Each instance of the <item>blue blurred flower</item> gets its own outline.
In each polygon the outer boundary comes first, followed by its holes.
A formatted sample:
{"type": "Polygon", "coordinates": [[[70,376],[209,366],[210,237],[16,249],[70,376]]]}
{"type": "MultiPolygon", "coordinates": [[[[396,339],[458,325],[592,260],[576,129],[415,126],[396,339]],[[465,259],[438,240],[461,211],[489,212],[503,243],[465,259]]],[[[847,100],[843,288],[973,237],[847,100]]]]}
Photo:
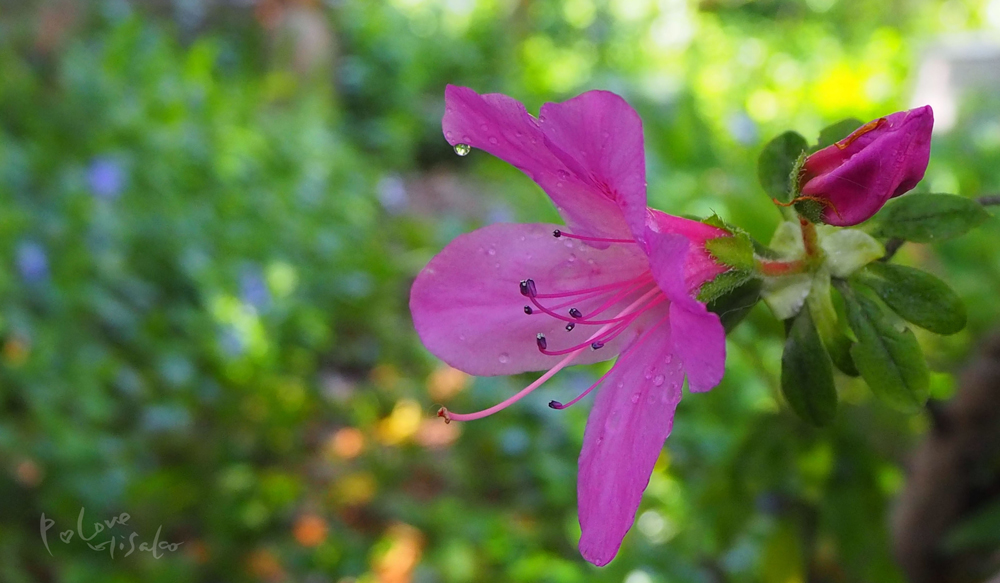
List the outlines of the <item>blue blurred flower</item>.
{"type": "Polygon", "coordinates": [[[270,292],[259,268],[255,266],[244,269],[241,275],[240,282],[240,293],[243,302],[252,306],[259,311],[265,310],[270,305],[271,299],[270,292]]]}
{"type": "Polygon", "coordinates": [[[733,139],[742,144],[749,146],[757,143],[759,136],[757,124],[745,112],[739,112],[729,116],[726,121],[729,132],[733,139]]]}
{"type": "Polygon", "coordinates": [[[124,171],[118,162],[110,158],[100,158],[93,159],[87,172],[87,178],[91,192],[97,197],[108,200],[117,198],[123,189],[124,181],[124,171]]]}
{"type": "Polygon", "coordinates": [[[33,241],[22,241],[17,248],[17,263],[18,269],[23,279],[28,283],[37,283],[47,279],[49,272],[48,260],[44,248],[39,244],[33,241]]]}
{"type": "Polygon", "coordinates": [[[401,177],[393,174],[383,177],[378,183],[376,189],[378,198],[381,204],[386,211],[391,214],[397,214],[405,211],[409,203],[409,199],[405,184],[401,177]]]}

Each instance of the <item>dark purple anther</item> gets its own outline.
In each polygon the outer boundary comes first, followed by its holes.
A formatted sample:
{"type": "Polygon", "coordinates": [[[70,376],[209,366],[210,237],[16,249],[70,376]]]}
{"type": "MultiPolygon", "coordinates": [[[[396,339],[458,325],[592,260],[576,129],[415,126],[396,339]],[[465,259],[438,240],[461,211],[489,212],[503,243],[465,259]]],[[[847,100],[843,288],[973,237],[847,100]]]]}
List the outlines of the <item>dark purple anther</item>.
{"type": "Polygon", "coordinates": [[[571,308],[569,311],[569,315],[574,318],[578,319],[582,318],[582,314],[579,309],[575,308],[571,308]]]}
{"type": "Polygon", "coordinates": [[[525,279],[519,283],[521,295],[528,297],[534,297],[537,293],[535,282],[531,279],[525,279]]]}
{"type": "Polygon", "coordinates": [[[543,333],[538,333],[536,336],[536,344],[540,350],[545,350],[547,347],[547,340],[543,333]]]}
{"type": "Polygon", "coordinates": [[[553,231],[553,235],[556,239],[557,238],[561,237],[562,234],[560,230],[557,229],[553,231]]]}
{"type": "Polygon", "coordinates": [[[575,323],[574,323],[571,322],[566,324],[565,329],[567,332],[572,331],[575,327],[575,323]]]}
{"type": "Polygon", "coordinates": [[[529,306],[525,305],[523,309],[524,309],[524,313],[528,315],[531,315],[533,312],[532,308],[529,306]]]}
{"type": "Polygon", "coordinates": [[[591,345],[592,350],[597,350],[603,347],[604,346],[604,342],[600,341],[594,341],[591,345]]]}
{"type": "Polygon", "coordinates": [[[551,400],[548,404],[549,407],[553,409],[559,410],[564,408],[563,404],[560,402],[555,400],[551,400]]]}

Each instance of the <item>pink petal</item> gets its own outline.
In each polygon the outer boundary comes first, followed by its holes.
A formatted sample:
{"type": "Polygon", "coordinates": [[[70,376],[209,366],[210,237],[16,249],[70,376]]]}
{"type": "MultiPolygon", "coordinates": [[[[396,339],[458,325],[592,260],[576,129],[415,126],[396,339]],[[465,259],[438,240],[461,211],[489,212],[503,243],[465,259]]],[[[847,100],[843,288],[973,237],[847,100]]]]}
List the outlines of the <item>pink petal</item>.
{"type": "MultiPolygon", "coordinates": [[[[567,348],[585,341],[596,330],[595,326],[578,325],[571,333],[564,330],[565,323],[545,314],[525,315],[523,307],[531,302],[519,292],[519,282],[527,277],[535,280],[539,294],[586,289],[633,279],[644,274],[648,268],[646,257],[636,244],[617,244],[601,249],[551,236],[556,224],[501,224],[488,226],[455,239],[430,261],[414,282],[411,292],[410,307],[416,329],[425,346],[434,354],[452,366],[476,376],[503,375],[550,368],[562,358],[540,354],[536,345],[536,333],[544,333],[549,341],[549,349],[567,348]]],[[[634,339],[634,333],[625,333],[597,351],[586,350],[578,359],[578,363],[591,363],[614,357],[623,344],[634,339]]],[[[575,305],[585,313],[601,304],[601,297],[575,305]]],[[[628,302],[619,302],[607,312],[610,317],[618,313],[628,302]]],[[[542,300],[553,305],[559,300],[542,300]]]]}
{"type": "Polygon", "coordinates": [[[616,94],[605,91],[589,91],[562,103],[548,103],[542,106],[540,114],[541,128],[550,150],[569,168],[573,175],[598,193],[617,203],[634,237],[641,240],[645,233],[646,211],[646,189],[644,143],[641,119],[626,101],[616,94]]]}
{"type": "Polygon", "coordinates": [[[579,548],[585,559],[599,566],[607,564],[616,554],[626,533],[632,525],[643,492],[648,484],[655,463],[672,427],[674,413],[681,396],[683,376],[678,359],[671,354],[671,330],[668,322],[651,330],[621,357],[599,390],[594,407],[588,419],[579,464],[578,493],[579,516],[582,532],[579,548]]]}
{"type": "Polygon", "coordinates": [[[675,341],[673,346],[674,352],[680,359],[686,372],[689,388],[693,392],[706,392],[720,383],[724,375],[726,350],[725,330],[717,314],[708,311],[704,305],[696,301],[688,305],[673,303],[670,308],[670,319],[675,341]]]}
{"type": "Polygon", "coordinates": [[[706,391],[717,385],[723,377],[725,361],[725,332],[718,315],[707,311],[706,307],[692,296],[690,282],[684,275],[686,270],[691,270],[691,257],[696,254],[689,249],[696,247],[682,235],[649,232],[648,239],[650,268],[659,286],[671,300],[670,313],[672,331],[676,340],[673,349],[683,363],[687,376],[690,390],[697,392],[706,391]]]}
{"type": "MultiPolygon", "coordinates": [[[[453,145],[463,143],[485,151],[506,161],[524,172],[548,194],[572,231],[597,237],[622,238],[630,232],[625,220],[615,201],[595,187],[588,171],[581,177],[569,168],[549,147],[539,121],[530,115],[520,102],[501,94],[479,94],[468,88],[449,85],[445,90],[446,111],[442,121],[443,130],[447,141],[453,145]]],[[[645,208],[644,189],[642,207],[645,208]]]]}
{"type": "MultiPolygon", "coordinates": [[[[664,234],[676,234],[683,235],[691,244],[684,263],[684,279],[689,290],[697,289],[704,283],[713,279],[727,269],[715,261],[705,248],[705,242],[710,239],[729,235],[726,231],[701,222],[670,215],[658,210],[651,209],[647,226],[653,233],[664,234]]],[[[647,234],[647,246],[652,243],[655,235],[647,234]]]]}

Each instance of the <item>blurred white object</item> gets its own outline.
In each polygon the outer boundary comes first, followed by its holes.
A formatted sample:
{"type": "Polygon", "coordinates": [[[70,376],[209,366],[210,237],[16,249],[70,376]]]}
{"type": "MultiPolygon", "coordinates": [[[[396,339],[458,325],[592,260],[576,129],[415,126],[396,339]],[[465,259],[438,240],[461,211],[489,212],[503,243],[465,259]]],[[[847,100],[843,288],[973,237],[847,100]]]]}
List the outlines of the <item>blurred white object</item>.
{"type": "Polygon", "coordinates": [[[971,36],[961,36],[942,40],[926,49],[922,58],[913,97],[913,106],[929,104],[933,107],[935,120],[934,133],[945,133],[956,124],[961,97],[969,91],[1000,91],[1000,39],[993,37],[971,36]]]}

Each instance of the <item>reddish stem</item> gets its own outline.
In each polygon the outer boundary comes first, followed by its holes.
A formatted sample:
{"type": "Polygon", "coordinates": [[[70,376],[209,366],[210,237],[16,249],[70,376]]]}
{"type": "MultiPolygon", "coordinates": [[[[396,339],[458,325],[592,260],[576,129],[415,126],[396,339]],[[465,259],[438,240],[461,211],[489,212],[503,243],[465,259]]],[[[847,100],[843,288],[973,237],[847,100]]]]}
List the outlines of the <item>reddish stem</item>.
{"type": "Polygon", "coordinates": [[[757,260],[757,269],[763,274],[767,276],[784,276],[807,272],[809,263],[801,259],[792,261],[777,261],[757,260]]]}

